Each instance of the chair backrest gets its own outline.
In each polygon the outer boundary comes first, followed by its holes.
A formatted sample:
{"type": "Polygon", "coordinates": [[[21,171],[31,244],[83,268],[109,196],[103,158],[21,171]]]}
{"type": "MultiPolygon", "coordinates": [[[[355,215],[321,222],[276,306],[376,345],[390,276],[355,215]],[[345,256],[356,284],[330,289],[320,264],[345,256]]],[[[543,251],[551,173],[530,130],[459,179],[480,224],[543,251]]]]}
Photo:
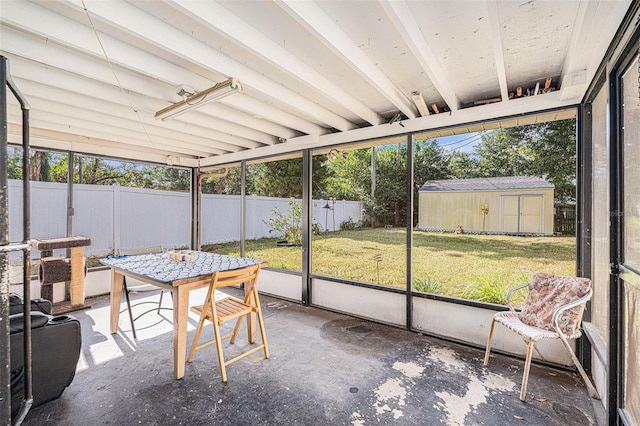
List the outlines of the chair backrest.
{"type": "Polygon", "coordinates": [[[249,293],[254,290],[257,281],[260,268],[259,264],[238,269],[226,271],[219,271],[215,272],[212,278],[212,288],[217,288],[226,287],[245,283],[245,293],[249,293]]]}
{"type": "MultiPolygon", "coordinates": [[[[550,274],[539,273],[534,275],[529,283],[529,291],[522,311],[519,315],[520,320],[526,324],[555,332],[552,322],[554,312],[559,308],[591,294],[591,281],[586,278],[550,275],[550,274]]],[[[581,304],[565,311],[560,315],[558,323],[560,330],[568,337],[578,337],[580,333],[580,326],[587,298],[581,304]]]]}

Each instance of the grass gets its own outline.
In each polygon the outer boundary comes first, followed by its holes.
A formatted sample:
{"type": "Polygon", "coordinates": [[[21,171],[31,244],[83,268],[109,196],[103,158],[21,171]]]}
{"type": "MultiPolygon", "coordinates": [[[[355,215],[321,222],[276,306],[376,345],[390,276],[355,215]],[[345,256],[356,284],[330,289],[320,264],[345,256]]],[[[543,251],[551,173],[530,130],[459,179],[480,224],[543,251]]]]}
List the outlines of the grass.
{"type": "MultiPolygon", "coordinates": [[[[561,275],[573,275],[575,270],[575,237],[527,237],[419,232],[413,233],[413,290],[503,304],[507,289],[525,282],[537,271],[561,275]]],[[[378,228],[341,231],[314,236],[312,244],[312,273],[396,287],[405,288],[406,266],[406,231],[402,229],[382,229],[378,228]]],[[[301,271],[302,248],[298,247],[276,247],[277,238],[246,241],[246,256],[267,261],[272,267],[301,271]]],[[[239,255],[239,242],[208,245],[202,249],[230,255],[239,255]]]]}

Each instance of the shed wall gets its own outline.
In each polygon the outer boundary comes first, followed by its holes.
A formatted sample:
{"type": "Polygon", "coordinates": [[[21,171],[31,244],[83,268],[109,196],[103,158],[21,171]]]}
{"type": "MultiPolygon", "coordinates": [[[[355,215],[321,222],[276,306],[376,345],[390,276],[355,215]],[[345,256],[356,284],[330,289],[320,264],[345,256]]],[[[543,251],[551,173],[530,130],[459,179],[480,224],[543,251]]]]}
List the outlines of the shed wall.
{"type": "Polygon", "coordinates": [[[514,227],[514,219],[517,223],[518,213],[517,209],[518,203],[517,196],[541,196],[541,215],[539,228],[531,226],[531,218],[527,217],[527,229],[521,232],[539,233],[549,235],[553,234],[553,213],[554,193],[553,189],[532,189],[528,190],[498,191],[472,191],[464,192],[460,191],[450,192],[445,191],[419,192],[419,214],[418,229],[453,231],[460,225],[466,232],[484,232],[507,233],[517,232],[514,227]],[[481,209],[481,205],[488,206],[488,212],[485,216],[481,209]],[[511,211],[507,211],[507,206],[513,206],[511,211]]]}

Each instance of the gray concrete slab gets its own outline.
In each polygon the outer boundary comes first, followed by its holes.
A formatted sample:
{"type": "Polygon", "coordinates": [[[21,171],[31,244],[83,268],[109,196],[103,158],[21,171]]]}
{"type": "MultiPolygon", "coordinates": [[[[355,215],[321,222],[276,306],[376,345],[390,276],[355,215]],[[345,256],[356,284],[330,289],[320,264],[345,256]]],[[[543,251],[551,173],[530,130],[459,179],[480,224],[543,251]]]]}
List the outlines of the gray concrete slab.
{"type": "MultiPolygon", "coordinates": [[[[483,351],[400,329],[267,297],[262,299],[271,358],[265,360],[259,352],[227,367],[228,383],[221,383],[214,346],[197,351],[194,363],[187,363],[185,378],[173,380],[171,312],[151,313],[137,321],[138,341],[133,340],[127,315],[121,315],[121,331],[114,336],[109,333],[108,297],[91,300],[92,309],[74,313],[82,322],[83,350],[75,380],[59,399],[33,409],[26,418],[25,425],[59,424],[68,425],[110,424],[181,425],[362,425],[385,424],[428,425],[491,425],[514,424],[541,425],[585,425],[597,424],[590,398],[579,376],[571,372],[532,365],[528,390],[529,396],[524,403],[519,400],[523,361],[494,354],[488,368],[482,366],[483,351]]],[[[246,345],[246,333],[242,333],[234,347],[225,346],[227,356],[246,345]]],[[[188,345],[193,337],[198,318],[191,313],[188,345]]],[[[191,298],[192,305],[204,299],[204,293],[193,292],[191,298]]],[[[212,328],[207,326],[202,338],[212,338],[212,328]]]]}

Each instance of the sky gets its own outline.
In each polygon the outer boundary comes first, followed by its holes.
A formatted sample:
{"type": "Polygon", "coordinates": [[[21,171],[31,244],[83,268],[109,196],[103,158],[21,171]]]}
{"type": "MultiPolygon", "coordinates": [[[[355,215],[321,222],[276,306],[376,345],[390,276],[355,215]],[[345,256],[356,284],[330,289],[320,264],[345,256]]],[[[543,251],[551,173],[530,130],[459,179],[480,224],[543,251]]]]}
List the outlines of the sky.
{"type": "Polygon", "coordinates": [[[445,137],[441,137],[437,138],[439,146],[446,148],[448,150],[455,150],[455,151],[471,153],[473,152],[474,148],[481,140],[483,132],[475,132],[473,133],[464,134],[445,137]]]}

